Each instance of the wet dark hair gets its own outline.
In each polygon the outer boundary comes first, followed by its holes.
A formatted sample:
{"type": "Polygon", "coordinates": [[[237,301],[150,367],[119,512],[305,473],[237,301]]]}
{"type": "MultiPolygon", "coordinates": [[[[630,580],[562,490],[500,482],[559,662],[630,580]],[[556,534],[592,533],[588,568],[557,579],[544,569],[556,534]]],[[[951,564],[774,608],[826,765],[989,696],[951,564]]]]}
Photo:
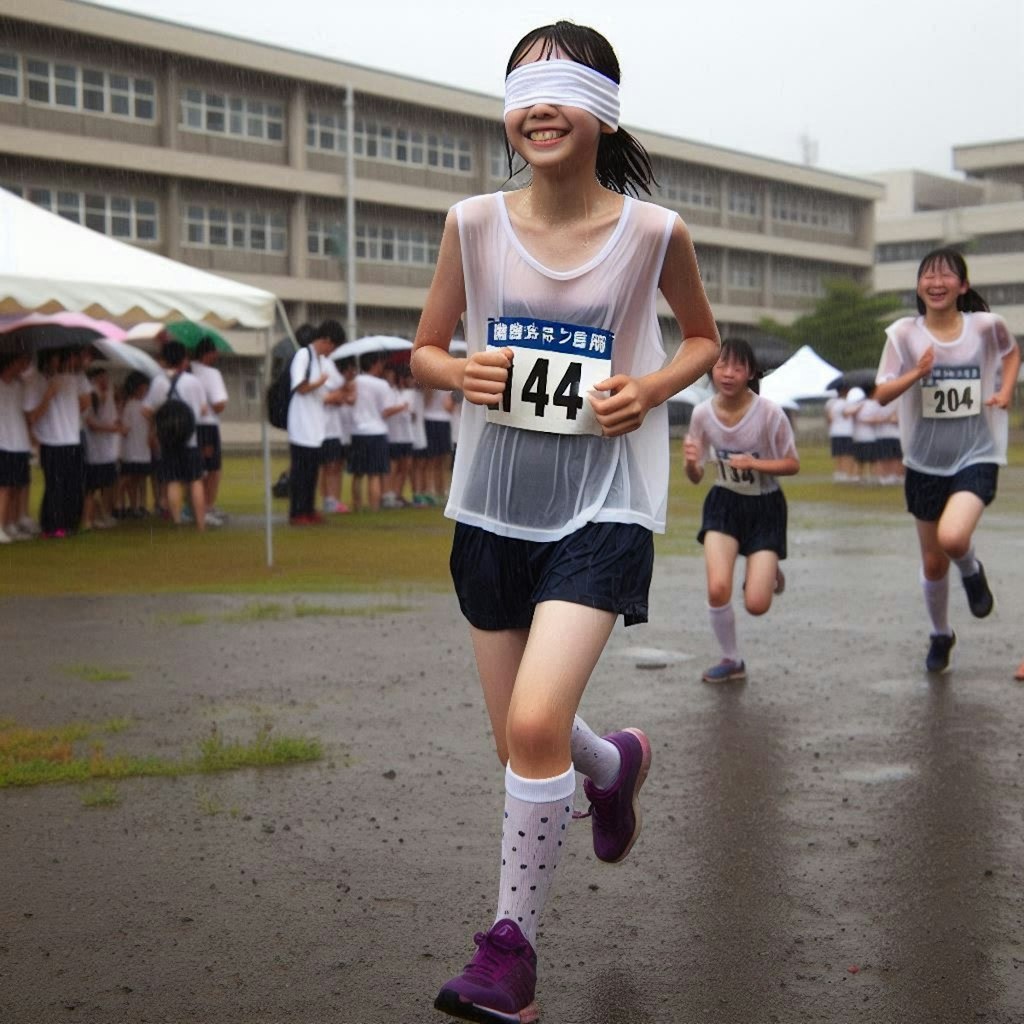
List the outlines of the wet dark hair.
{"type": "Polygon", "coordinates": [[[300,325],[295,332],[295,339],[299,346],[302,347],[309,345],[316,339],[316,328],[311,324],[307,322],[300,325]]]}
{"type": "MultiPolygon", "coordinates": [[[[507,65],[506,75],[516,68],[529,49],[539,40],[544,43],[540,59],[551,59],[555,49],[561,50],[568,59],[597,71],[618,84],[621,78],[618,60],[609,41],[594,29],[564,20],[531,30],[514,47],[507,65]]],[[[596,164],[596,178],[605,187],[620,193],[638,196],[641,190],[650,195],[652,182],[656,184],[650,158],[643,146],[620,126],[614,134],[601,133],[596,164]]],[[[515,152],[506,134],[505,142],[510,178],[525,168],[514,168],[515,152]]]]}
{"type": "Polygon", "coordinates": [[[139,387],[143,384],[149,385],[149,379],[147,375],[139,371],[131,371],[124,380],[123,387],[123,393],[126,399],[132,397],[139,387]]]}
{"type": "Polygon", "coordinates": [[[200,339],[195,348],[195,355],[196,359],[200,359],[210,353],[217,351],[215,342],[208,335],[204,335],[200,339]]]}
{"type": "Polygon", "coordinates": [[[378,363],[386,361],[386,353],[381,351],[362,354],[359,358],[359,366],[361,371],[366,372],[378,363]]]}
{"type": "Polygon", "coordinates": [[[346,333],[342,325],[337,320],[329,319],[321,323],[316,329],[315,340],[323,339],[331,342],[335,348],[346,342],[346,333]]]}
{"type": "Polygon", "coordinates": [[[740,338],[725,338],[722,343],[718,362],[734,361],[746,366],[750,378],[748,386],[755,394],[759,394],[759,387],[762,371],[759,366],[755,352],[749,342],[740,338]]]}
{"type": "MultiPolygon", "coordinates": [[[[919,281],[926,272],[941,265],[946,265],[954,272],[962,283],[969,283],[969,279],[966,261],[963,255],[956,249],[945,247],[933,250],[924,256],[919,265],[916,280],[919,281]]],[[[977,291],[970,287],[965,293],[957,297],[956,308],[962,312],[988,311],[989,307],[987,303],[977,291]]],[[[916,296],[916,303],[919,314],[925,314],[926,307],[920,296],[916,296]]]]}
{"type": "Polygon", "coordinates": [[[176,368],[180,366],[185,362],[187,355],[187,351],[185,345],[179,341],[173,340],[164,343],[161,353],[164,363],[171,368],[176,368]]]}

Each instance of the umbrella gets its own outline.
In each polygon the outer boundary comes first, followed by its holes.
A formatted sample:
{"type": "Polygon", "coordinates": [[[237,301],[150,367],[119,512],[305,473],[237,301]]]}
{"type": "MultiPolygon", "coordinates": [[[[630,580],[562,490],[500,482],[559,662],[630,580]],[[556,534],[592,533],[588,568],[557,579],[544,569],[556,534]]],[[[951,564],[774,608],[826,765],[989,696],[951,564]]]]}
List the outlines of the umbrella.
{"type": "Polygon", "coordinates": [[[157,348],[169,339],[181,342],[190,352],[194,351],[202,337],[209,337],[213,342],[217,351],[224,353],[232,353],[233,349],[224,337],[208,325],[198,322],[183,320],[165,324],[157,322],[148,322],[135,325],[127,333],[125,340],[144,348],[152,347],[157,348]]]}
{"type": "Polygon", "coordinates": [[[877,368],[860,368],[852,370],[845,371],[833,380],[829,385],[830,389],[837,390],[842,387],[850,388],[859,387],[869,392],[876,386],[877,368]]]}
{"type": "Polygon", "coordinates": [[[401,352],[410,351],[413,347],[413,343],[408,340],[390,336],[374,335],[356,339],[338,346],[331,355],[332,359],[337,360],[365,355],[370,353],[385,352],[401,352]]]}
{"type": "Polygon", "coordinates": [[[142,350],[129,344],[105,338],[97,338],[91,344],[100,354],[103,359],[112,364],[118,364],[140,372],[152,379],[164,372],[154,358],[142,350]]]}
{"type": "Polygon", "coordinates": [[[79,312],[59,312],[52,314],[31,313],[26,315],[3,319],[0,323],[0,348],[8,351],[29,349],[35,351],[46,349],[88,346],[100,338],[120,340],[125,337],[126,332],[115,324],[102,320],[98,320],[79,312]]]}

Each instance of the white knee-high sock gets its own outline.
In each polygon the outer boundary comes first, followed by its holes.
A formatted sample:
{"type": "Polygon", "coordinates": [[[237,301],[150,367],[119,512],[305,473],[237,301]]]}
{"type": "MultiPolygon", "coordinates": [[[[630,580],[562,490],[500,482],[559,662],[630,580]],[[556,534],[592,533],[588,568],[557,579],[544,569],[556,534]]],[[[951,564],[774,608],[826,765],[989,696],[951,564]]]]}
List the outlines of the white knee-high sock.
{"type": "Polygon", "coordinates": [[[949,593],[949,572],[939,580],[928,580],[922,573],[921,580],[925,603],[933,634],[952,635],[948,619],[949,593]]]}
{"type": "Polygon", "coordinates": [[[571,737],[571,754],[573,766],[576,771],[591,779],[599,789],[605,789],[612,785],[618,776],[621,765],[621,755],[618,748],[612,743],[596,735],[584,720],[578,714],[574,719],[571,737]]]}
{"type": "Polygon", "coordinates": [[[530,943],[535,947],[538,922],[549,892],[571,819],[576,772],[571,766],[564,774],[547,779],[534,780],[521,777],[506,767],[506,795],[502,840],[502,860],[496,921],[508,917],[517,923],[530,943]]]}
{"type": "Polygon", "coordinates": [[[719,607],[708,606],[711,627],[714,635],[721,649],[724,658],[736,662],[740,661],[737,645],[735,615],[731,602],[719,607]]]}
{"type": "Polygon", "coordinates": [[[976,574],[979,570],[979,564],[976,557],[974,545],[972,544],[969,550],[962,558],[953,560],[961,574],[961,577],[967,577],[976,574]]]}

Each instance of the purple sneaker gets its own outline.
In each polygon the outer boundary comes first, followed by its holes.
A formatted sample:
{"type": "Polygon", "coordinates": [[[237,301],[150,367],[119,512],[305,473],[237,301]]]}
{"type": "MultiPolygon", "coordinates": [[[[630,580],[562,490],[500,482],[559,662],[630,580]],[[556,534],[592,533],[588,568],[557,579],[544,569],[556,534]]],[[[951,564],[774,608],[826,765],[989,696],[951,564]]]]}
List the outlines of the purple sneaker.
{"type": "Polygon", "coordinates": [[[621,765],[619,775],[615,782],[605,790],[598,789],[588,778],[584,782],[584,791],[591,803],[592,831],[595,855],[602,861],[616,863],[624,859],[632,847],[642,828],[642,816],[637,796],[647,776],[651,760],[651,748],[646,736],[640,729],[630,728],[603,737],[620,749],[621,765]]]}
{"type": "Polygon", "coordinates": [[[473,937],[478,950],[461,974],[447,982],[441,989],[434,1003],[435,1008],[453,1017],[486,1024],[528,1024],[538,1019],[538,1009],[534,999],[536,983],[536,953],[515,922],[506,918],[495,923],[487,934],[478,933],[473,937]]]}

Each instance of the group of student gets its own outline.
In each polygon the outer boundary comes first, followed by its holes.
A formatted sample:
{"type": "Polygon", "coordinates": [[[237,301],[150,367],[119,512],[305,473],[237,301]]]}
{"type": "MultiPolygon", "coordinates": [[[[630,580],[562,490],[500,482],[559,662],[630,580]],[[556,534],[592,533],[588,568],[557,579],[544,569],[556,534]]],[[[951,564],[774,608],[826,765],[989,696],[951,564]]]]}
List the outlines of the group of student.
{"type": "Polygon", "coordinates": [[[837,389],[837,395],[826,402],[825,409],[831,453],[834,465],[833,480],[842,483],[870,483],[882,485],[900,485],[904,482],[903,454],[900,438],[899,411],[896,405],[884,406],[874,398],[875,385],[869,382],[866,388],[841,384],[837,389]]]}
{"type": "Polygon", "coordinates": [[[212,339],[202,337],[191,356],[180,341],[166,340],[161,353],[165,371],[151,381],[145,374],[133,370],[117,388],[106,365],[97,362],[94,349],[80,346],[0,353],[0,545],[40,537],[59,540],[86,531],[112,528],[124,519],[160,514],[179,523],[186,517],[184,491],[188,488],[192,517],[199,529],[224,521],[215,507],[221,476],[220,414],[229,400],[222,375],[215,365],[218,354],[212,339]],[[172,396],[188,404],[196,427],[180,449],[159,445],[154,423],[155,412],[172,396]],[[38,522],[32,517],[30,502],[30,461],[36,449],[44,485],[38,522]]]}
{"type": "MultiPolygon", "coordinates": [[[[528,167],[529,186],[461,201],[448,213],[433,279],[414,344],[412,371],[426,388],[462,393],[465,401],[446,514],[456,521],[450,563],[457,598],[467,623],[505,786],[494,920],[475,934],[473,959],[441,986],[433,1005],[454,1018],[496,1024],[536,1022],[538,925],[562,856],[579,774],[589,803],[594,856],[616,864],[631,852],[642,825],[639,794],[652,766],[652,744],[635,725],[599,736],[577,713],[587,683],[619,615],[627,627],[647,620],[654,534],[665,529],[669,460],[666,400],[709,372],[715,395],[695,409],[683,447],[684,471],[695,485],[712,472],[698,537],[704,547],[709,618],[722,658],[702,676],[713,684],[746,678],[732,607],[733,576],[739,555],[746,559],[742,599],[750,614],[762,615],[785,586],[786,504],[777,480],[800,470],[791,427],[781,409],[757,393],[758,367],[748,344],[732,338],[721,342],[702,286],[690,234],[677,214],[636,198],[654,178],[647,152],[618,123],[619,65],[609,42],[592,29],[562,21],[531,31],[516,45],[505,69],[505,127],[510,177],[528,167]],[[682,344],[665,363],[655,307],[659,290],[677,320],[682,344]],[[457,357],[449,347],[461,319],[469,353],[457,357]]],[[[888,329],[872,399],[883,412],[896,404],[907,501],[920,542],[924,602],[930,626],[925,669],[946,673],[957,638],[949,623],[950,567],[955,564],[972,616],[988,616],[995,604],[973,536],[1006,459],[1009,406],[1021,361],[1015,338],[970,287],[962,255],[942,248],[922,260],[917,279],[918,316],[901,318],[888,329]]]]}
{"type": "Polygon", "coordinates": [[[345,331],[337,321],[328,320],[316,327],[303,323],[295,333],[299,348],[291,358],[289,371],[291,392],[287,416],[290,462],[288,478],[289,521],[294,527],[323,524],[326,515],[437,505],[444,499],[460,405],[451,394],[421,387],[413,380],[407,359],[390,360],[387,353],[379,351],[335,359],[333,354],[345,341],[345,331]],[[351,475],[351,507],[341,499],[344,473],[351,475]]]}

